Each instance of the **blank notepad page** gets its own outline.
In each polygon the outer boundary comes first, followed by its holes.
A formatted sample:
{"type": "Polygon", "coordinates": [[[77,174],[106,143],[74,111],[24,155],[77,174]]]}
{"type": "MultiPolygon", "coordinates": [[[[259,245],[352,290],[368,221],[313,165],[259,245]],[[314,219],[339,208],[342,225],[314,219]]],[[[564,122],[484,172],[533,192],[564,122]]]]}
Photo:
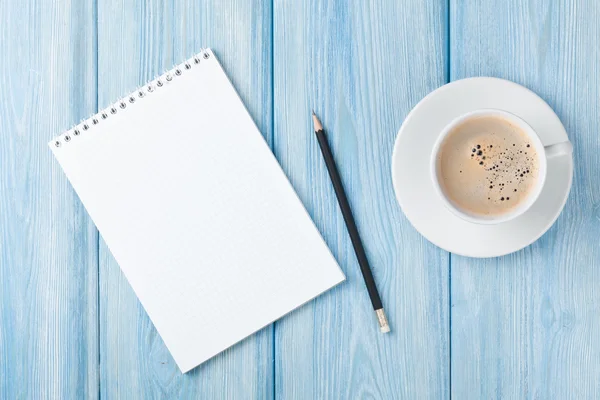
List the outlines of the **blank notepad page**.
{"type": "Polygon", "coordinates": [[[343,274],[212,52],[206,50],[53,140],[49,145],[182,372],[189,370],[344,280],[343,274]]]}

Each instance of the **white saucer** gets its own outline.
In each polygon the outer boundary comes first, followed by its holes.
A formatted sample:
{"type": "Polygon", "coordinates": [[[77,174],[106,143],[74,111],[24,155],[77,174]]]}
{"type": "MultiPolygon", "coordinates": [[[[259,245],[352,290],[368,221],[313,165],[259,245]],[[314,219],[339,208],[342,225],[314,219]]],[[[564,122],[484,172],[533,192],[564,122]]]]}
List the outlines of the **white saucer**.
{"type": "Polygon", "coordinates": [[[573,170],[572,154],[566,154],[548,159],[546,183],[538,199],[528,211],[513,220],[496,225],[481,225],[468,222],[456,216],[446,208],[434,190],[430,177],[430,162],[431,152],[437,137],[445,126],[456,117],[479,108],[495,108],[508,111],[522,118],[539,134],[544,146],[568,141],[568,136],[560,120],[547,103],[531,91],[515,83],[501,79],[482,77],[456,81],[439,88],[428,95],[409,113],[398,134],[392,158],[392,176],[395,193],[404,213],[413,226],[428,240],[445,250],[456,254],[473,257],[493,257],[505,255],[519,250],[534,242],[548,230],[558,217],[565,204],[571,187],[573,170]]]}

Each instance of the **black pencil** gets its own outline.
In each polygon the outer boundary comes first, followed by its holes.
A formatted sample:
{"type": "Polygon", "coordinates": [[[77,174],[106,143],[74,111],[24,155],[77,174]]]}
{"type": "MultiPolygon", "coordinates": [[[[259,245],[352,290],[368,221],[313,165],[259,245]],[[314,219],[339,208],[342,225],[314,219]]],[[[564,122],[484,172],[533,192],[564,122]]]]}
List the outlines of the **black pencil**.
{"type": "Polygon", "coordinates": [[[380,296],[375,283],[365,252],[347,197],[343,188],[342,182],[321,123],[313,111],[312,116],[316,135],[327,169],[331,179],[342,214],[350,236],[367,289],[370,298],[377,317],[381,332],[386,333],[391,331],[384,311],[380,296]]]}

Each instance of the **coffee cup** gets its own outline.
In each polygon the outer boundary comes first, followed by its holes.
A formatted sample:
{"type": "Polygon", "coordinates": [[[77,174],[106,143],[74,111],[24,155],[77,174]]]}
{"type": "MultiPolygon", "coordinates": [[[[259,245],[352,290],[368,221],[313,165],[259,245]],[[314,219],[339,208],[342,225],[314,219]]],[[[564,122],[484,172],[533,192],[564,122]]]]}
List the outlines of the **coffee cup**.
{"type": "Polygon", "coordinates": [[[572,146],[569,141],[544,147],[540,137],[528,123],[516,115],[500,109],[479,109],[460,116],[453,120],[441,131],[432,151],[430,165],[431,177],[435,191],[448,210],[464,220],[479,224],[498,224],[512,220],[529,210],[538,198],[546,182],[548,159],[563,154],[572,152],[572,146]]]}

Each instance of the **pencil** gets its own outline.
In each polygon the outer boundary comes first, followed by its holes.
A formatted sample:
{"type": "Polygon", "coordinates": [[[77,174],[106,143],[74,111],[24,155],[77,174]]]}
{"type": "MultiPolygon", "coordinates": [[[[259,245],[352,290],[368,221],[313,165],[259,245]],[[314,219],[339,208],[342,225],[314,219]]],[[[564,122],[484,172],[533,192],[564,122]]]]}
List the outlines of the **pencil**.
{"type": "Polygon", "coordinates": [[[313,110],[312,115],[316,135],[327,169],[332,182],[337,199],[347,228],[350,236],[351,240],[367,289],[371,302],[376,313],[377,319],[382,333],[386,333],[390,332],[390,327],[385,314],[379,293],[376,287],[375,281],[361,240],[358,231],[347,197],[330,148],[323,127],[313,110]]]}

